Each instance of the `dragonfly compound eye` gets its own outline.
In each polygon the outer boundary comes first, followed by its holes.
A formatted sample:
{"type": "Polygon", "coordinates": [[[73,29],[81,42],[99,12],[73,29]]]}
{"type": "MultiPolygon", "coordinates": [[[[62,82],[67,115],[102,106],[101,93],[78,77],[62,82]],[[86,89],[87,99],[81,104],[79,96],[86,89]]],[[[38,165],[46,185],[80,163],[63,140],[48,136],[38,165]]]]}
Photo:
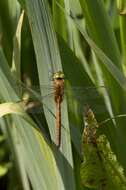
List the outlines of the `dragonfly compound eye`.
{"type": "Polygon", "coordinates": [[[60,79],[58,80],[63,79],[65,78],[65,77],[64,73],[61,71],[57,71],[59,72],[54,73],[52,78],[54,79],[52,80],[60,79]]]}

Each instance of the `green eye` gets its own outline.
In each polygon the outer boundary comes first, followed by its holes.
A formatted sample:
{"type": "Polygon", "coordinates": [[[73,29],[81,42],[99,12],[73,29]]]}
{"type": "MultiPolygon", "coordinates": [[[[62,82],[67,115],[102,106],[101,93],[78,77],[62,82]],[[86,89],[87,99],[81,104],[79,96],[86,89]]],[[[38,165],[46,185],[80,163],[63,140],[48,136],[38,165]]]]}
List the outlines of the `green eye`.
{"type": "Polygon", "coordinates": [[[52,78],[54,79],[52,80],[59,79],[64,79],[65,77],[64,73],[61,71],[57,71],[59,72],[54,73],[52,78]]]}

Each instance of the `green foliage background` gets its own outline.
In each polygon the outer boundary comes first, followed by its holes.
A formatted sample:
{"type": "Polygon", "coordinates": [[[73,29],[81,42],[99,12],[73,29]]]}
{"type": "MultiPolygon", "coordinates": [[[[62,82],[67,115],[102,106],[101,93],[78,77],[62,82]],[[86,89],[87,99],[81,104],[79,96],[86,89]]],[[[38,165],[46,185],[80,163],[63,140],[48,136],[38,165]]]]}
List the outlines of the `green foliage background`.
{"type": "MultiPolygon", "coordinates": [[[[3,166],[3,162],[8,163],[4,168],[6,172],[3,174],[0,168],[0,188],[11,190],[19,189],[48,190],[52,189],[59,190],[78,190],[87,188],[82,186],[80,179],[80,165],[82,157],[81,146],[81,135],[83,128],[83,109],[80,105],[85,104],[85,96],[81,93],[81,100],[77,98],[79,92],[69,92],[75,95],[73,99],[68,91],[68,98],[64,99],[62,106],[62,144],[59,150],[55,145],[55,105],[52,99],[43,99],[41,108],[39,114],[28,115],[20,103],[15,104],[22,99],[22,95],[17,85],[17,81],[22,81],[25,74],[31,81],[32,85],[41,87],[42,84],[51,84],[49,73],[53,73],[61,70],[65,73],[67,85],[71,88],[75,86],[82,88],[92,86],[97,87],[101,85],[107,86],[102,90],[99,88],[97,92],[101,98],[95,99],[89,104],[95,109],[98,105],[102,105],[102,109],[95,114],[99,122],[109,117],[120,114],[126,114],[126,77],[126,39],[125,35],[126,25],[125,15],[126,5],[125,0],[106,0],[102,1],[98,0],[48,0],[1,0],[0,4],[0,99],[1,103],[0,108],[0,133],[5,139],[7,148],[1,143],[0,152],[1,160],[0,166],[3,166]],[[5,157],[1,155],[3,149],[7,149],[5,157]]],[[[100,133],[105,133],[109,141],[112,149],[117,156],[119,162],[123,167],[126,173],[126,164],[125,159],[126,151],[125,147],[126,143],[126,130],[125,126],[126,118],[120,118],[107,123],[100,129],[100,133]]],[[[41,89],[41,96],[45,96],[46,92],[41,89]]],[[[34,91],[36,99],[38,94],[34,91]]]]}

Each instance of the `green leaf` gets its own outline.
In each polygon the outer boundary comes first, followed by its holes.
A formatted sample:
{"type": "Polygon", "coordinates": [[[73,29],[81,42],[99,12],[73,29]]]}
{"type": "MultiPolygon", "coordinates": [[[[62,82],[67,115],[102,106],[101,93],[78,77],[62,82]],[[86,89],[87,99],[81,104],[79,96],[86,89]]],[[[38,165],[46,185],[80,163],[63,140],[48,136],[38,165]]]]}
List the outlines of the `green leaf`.
{"type": "Polygon", "coordinates": [[[12,66],[12,70],[13,74],[17,75],[17,79],[20,79],[21,71],[20,72],[21,68],[21,62],[20,64],[21,60],[21,33],[22,27],[24,16],[24,11],[22,11],[22,13],[19,19],[17,28],[16,33],[14,37],[14,49],[13,53],[12,66]]]}
{"type": "Polygon", "coordinates": [[[0,2],[0,14],[1,30],[1,38],[2,46],[4,51],[9,64],[10,66],[11,64],[13,48],[13,36],[15,32],[18,19],[18,18],[20,14],[20,7],[18,2],[16,1],[18,0],[10,0],[6,1],[2,0],[0,2]]]}
{"type": "MultiPolygon", "coordinates": [[[[36,1],[32,0],[33,1],[26,0],[26,8],[30,25],[33,42],[36,55],[39,80],[40,85],[47,85],[52,84],[49,78],[49,72],[53,73],[62,70],[61,62],[57,42],[56,36],[54,32],[53,26],[51,20],[50,10],[47,1],[43,1],[39,0],[36,1]]],[[[61,145],[60,149],[64,157],[60,156],[60,152],[58,151],[54,148],[54,153],[56,157],[59,171],[59,175],[58,176],[60,180],[62,181],[58,180],[58,184],[62,189],[66,188],[67,189],[75,189],[74,175],[72,170],[73,168],[73,162],[71,146],[70,137],[68,118],[67,104],[66,103],[65,98],[62,104],[62,126],[61,145]],[[67,175],[70,176],[69,181],[67,175]]],[[[53,115],[54,114],[55,116],[55,104],[53,99],[49,101],[48,102],[48,98],[44,100],[44,105],[46,105],[50,109],[52,113],[51,113],[44,107],[44,112],[46,117],[50,132],[51,137],[54,143],[55,143],[55,119],[53,115]]],[[[45,94],[44,90],[41,89],[41,93],[43,97],[45,94]]]]}
{"type": "MultiPolygon", "coordinates": [[[[56,1],[54,0],[52,2],[52,9],[53,13],[52,11],[53,17],[53,22],[55,29],[55,31],[61,35],[65,41],[66,39],[67,41],[67,28],[66,24],[65,15],[64,13],[60,11],[60,9],[56,3],[56,1]],[[59,28],[59,24],[60,22],[60,26],[59,28]]],[[[64,0],[60,0],[60,4],[64,7],[64,0]]]]}
{"type": "Polygon", "coordinates": [[[95,2],[90,0],[88,1],[85,0],[83,1],[80,0],[80,2],[86,22],[89,33],[93,40],[97,45],[100,49],[102,49],[107,56],[120,68],[121,68],[120,59],[120,55],[119,48],[118,48],[116,40],[112,27],[109,17],[105,9],[104,2],[96,0],[95,2]]]}
{"type": "Polygon", "coordinates": [[[21,116],[26,120],[32,125],[35,127],[35,125],[33,121],[29,118],[25,111],[25,108],[22,103],[15,103],[11,102],[8,102],[0,104],[0,117],[3,117],[4,115],[11,114],[16,114],[20,116],[21,116]]]}

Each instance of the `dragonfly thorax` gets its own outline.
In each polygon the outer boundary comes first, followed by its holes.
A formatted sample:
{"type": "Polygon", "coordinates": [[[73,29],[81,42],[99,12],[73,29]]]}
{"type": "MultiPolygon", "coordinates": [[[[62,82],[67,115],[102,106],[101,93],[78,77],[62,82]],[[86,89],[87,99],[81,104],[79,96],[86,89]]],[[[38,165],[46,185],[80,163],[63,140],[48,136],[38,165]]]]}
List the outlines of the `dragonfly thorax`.
{"type": "Polygon", "coordinates": [[[54,82],[54,88],[55,100],[56,104],[57,102],[60,103],[63,101],[64,89],[64,79],[55,79],[54,82]]]}

